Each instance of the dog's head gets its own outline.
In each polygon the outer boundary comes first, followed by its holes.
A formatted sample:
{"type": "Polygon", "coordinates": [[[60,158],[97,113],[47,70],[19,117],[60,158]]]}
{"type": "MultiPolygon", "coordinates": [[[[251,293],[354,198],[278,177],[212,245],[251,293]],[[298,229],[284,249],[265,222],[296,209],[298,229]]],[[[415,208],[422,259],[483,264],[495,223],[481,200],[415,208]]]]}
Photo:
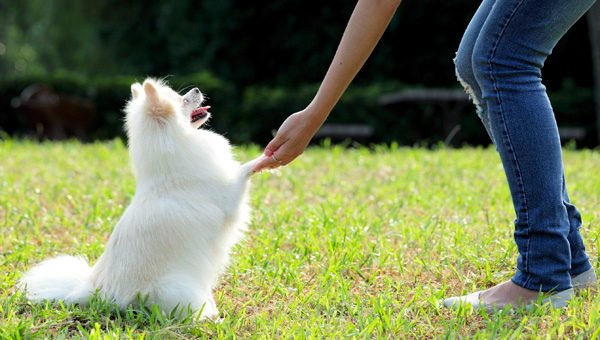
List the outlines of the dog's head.
{"type": "Polygon", "coordinates": [[[131,86],[132,98],[128,103],[126,108],[127,120],[135,119],[133,115],[140,115],[136,118],[140,119],[161,125],[172,124],[180,125],[197,129],[209,119],[210,113],[206,110],[211,107],[201,107],[204,97],[198,88],[194,88],[182,96],[167,86],[164,81],[148,78],[141,84],[135,83],[131,86]]]}

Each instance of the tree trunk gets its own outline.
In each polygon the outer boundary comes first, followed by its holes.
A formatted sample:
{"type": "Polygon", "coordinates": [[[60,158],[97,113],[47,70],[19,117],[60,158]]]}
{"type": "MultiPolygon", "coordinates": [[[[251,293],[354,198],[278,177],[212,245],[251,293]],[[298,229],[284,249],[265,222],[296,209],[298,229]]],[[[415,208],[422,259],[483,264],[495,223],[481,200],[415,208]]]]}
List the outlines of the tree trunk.
{"type": "Polygon", "coordinates": [[[592,53],[592,57],[594,78],[594,92],[596,112],[596,122],[598,143],[600,146],[600,0],[597,0],[595,4],[591,8],[586,15],[588,24],[590,43],[592,53]]]}

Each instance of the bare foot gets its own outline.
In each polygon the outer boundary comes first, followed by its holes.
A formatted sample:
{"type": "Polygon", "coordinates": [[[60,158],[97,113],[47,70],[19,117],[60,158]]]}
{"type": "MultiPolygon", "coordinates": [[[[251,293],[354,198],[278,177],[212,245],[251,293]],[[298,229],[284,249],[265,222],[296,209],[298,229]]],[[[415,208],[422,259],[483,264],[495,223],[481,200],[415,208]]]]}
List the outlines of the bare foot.
{"type": "Polygon", "coordinates": [[[490,306],[496,304],[496,308],[502,308],[510,304],[515,307],[527,305],[532,302],[538,299],[540,292],[524,288],[517,285],[510,280],[509,280],[483,291],[480,295],[480,301],[490,306]]]}

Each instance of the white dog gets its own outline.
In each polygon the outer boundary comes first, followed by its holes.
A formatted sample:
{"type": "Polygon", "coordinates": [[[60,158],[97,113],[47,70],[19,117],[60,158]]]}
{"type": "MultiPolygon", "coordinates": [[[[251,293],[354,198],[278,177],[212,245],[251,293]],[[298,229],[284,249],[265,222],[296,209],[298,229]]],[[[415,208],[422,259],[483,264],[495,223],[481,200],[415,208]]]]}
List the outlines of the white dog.
{"type": "Polygon", "coordinates": [[[218,313],[211,289],[228,263],[230,250],[240,239],[248,221],[247,191],[255,160],[240,166],[233,158],[231,146],[223,136],[206,130],[196,130],[210,117],[206,107],[201,107],[204,97],[196,87],[182,97],[160,81],[147,78],[143,84],[136,83],[131,86],[132,98],[125,108],[130,157],[137,184],[134,198],[115,227],[104,252],[94,266],[90,268],[84,259],[70,256],[62,256],[42,262],[27,272],[19,285],[32,301],[54,300],[85,305],[96,292],[99,297],[116,304],[118,308],[139,307],[139,293],[150,304],[157,304],[162,311],[169,313],[176,308],[190,308],[203,317],[215,317],[218,313]]]}

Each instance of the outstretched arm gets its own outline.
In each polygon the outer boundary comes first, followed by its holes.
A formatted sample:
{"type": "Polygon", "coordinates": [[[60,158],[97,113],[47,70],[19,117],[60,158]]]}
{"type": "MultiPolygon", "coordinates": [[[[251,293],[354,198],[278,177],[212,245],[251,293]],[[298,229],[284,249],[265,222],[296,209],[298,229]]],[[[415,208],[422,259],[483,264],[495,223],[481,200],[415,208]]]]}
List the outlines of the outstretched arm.
{"type": "Polygon", "coordinates": [[[317,93],[311,103],[303,110],[293,114],[284,121],[273,140],[268,144],[264,152],[266,157],[255,165],[254,170],[259,171],[288,164],[305,151],[310,140],[323,123],[335,105],[374,49],[402,0],[359,0],[353,12],[329,69],[317,93]],[[272,158],[273,153],[280,162],[272,158]]]}

